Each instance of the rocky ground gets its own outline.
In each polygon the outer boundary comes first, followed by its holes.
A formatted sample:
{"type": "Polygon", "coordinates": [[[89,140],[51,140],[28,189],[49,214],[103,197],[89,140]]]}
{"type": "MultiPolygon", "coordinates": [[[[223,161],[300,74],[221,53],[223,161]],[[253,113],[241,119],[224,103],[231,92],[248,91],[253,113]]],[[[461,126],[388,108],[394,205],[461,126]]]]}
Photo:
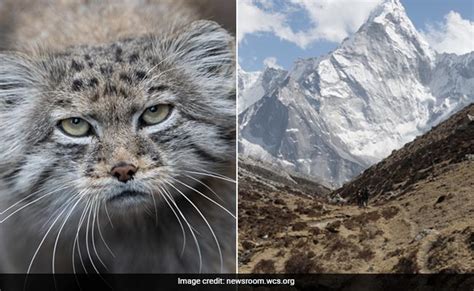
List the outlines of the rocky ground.
{"type": "Polygon", "coordinates": [[[390,157],[366,171],[352,182],[329,194],[326,187],[310,187],[302,182],[290,184],[278,179],[276,183],[268,175],[264,175],[243,163],[239,173],[239,272],[244,273],[392,273],[474,272],[474,137],[474,124],[469,116],[474,116],[474,106],[471,105],[422,137],[393,153],[390,157]],[[356,191],[362,187],[369,187],[372,196],[368,208],[359,208],[351,202],[356,191]],[[337,194],[346,197],[349,202],[337,205],[327,198],[337,194]]]}

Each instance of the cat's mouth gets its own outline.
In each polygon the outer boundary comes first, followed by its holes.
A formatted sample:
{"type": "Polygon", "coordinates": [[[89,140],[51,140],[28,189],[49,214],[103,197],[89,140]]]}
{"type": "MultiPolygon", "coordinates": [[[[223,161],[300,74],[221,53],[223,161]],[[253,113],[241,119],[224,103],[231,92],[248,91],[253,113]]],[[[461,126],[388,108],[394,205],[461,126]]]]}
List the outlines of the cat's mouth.
{"type": "Polygon", "coordinates": [[[126,191],[119,192],[115,194],[108,198],[109,203],[110,202],[117,202],[132,201],[136,201],[145,199],[147,195],[146,193],[137,191],[125,190],[126,191]]]}

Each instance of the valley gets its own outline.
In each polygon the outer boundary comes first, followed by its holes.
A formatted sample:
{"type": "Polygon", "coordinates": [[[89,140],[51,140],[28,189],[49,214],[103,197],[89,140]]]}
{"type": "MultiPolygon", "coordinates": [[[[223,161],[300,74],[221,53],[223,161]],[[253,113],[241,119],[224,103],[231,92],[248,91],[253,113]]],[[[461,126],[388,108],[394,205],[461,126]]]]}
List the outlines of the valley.
{"type": "Polygon", "coordinates": [[[333,191],[312,181],[305,183],[271,177],[282,177],[282,171],[277,175],[261,170],[257,171],[242,159],[239,173],[239,272],[244,273],[334,273],[465,273],[474,272],[474,105],[471,104],[447,120],[362,173],[352,181],[333,191]],[[363,209],[355,204],[355,193],[362,188],[370,189],[369,207],[363,209]]]}

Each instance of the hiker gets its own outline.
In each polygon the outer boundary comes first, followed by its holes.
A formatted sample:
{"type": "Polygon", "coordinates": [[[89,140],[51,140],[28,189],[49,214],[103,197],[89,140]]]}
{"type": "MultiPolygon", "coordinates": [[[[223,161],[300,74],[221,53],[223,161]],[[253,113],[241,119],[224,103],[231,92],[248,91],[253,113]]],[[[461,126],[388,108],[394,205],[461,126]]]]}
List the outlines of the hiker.
{"type": "Polygon", "coordinates": [[[362,194],[360,189],[359,189],[356,194],[356,202],[360,209],[362,206],[362,194]]]}
{"type": "Polygon", "coordinates": [[[368,190],[364,187],[358,191],[356,197],[356,201],[359,207],[361,208],[365,208],[368,206],[369,194],[368,190]]]}
{"type": "Polygon", "coordinates": [[[368,206],[369,196],[369,192],[367,188],[363,188],[361,195],[361,203],[364,208],[366,208],[368,206]]]}

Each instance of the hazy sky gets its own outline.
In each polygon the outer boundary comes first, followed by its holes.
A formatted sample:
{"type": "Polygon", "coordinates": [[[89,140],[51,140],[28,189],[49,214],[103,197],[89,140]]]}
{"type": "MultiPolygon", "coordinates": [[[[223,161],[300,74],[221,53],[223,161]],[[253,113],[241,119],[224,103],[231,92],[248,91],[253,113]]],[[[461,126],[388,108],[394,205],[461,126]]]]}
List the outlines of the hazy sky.
{"type": "MultiPolygon", "coordinates": [[[[251,71],[261,70],[266,66],[279,66],[289,69],[297,58],[313,57],[328,53],[337,47],[344,38],[355,32],[366,19],[372,9],[383,0],[238,0],[239,13],[238,18],[239,63],[244,70],[251,71]]],[[[437,52],[449,52],[461,54],[474,50],[474,0],[401,0],[410,19],[418,30],[437,52]]]]}

